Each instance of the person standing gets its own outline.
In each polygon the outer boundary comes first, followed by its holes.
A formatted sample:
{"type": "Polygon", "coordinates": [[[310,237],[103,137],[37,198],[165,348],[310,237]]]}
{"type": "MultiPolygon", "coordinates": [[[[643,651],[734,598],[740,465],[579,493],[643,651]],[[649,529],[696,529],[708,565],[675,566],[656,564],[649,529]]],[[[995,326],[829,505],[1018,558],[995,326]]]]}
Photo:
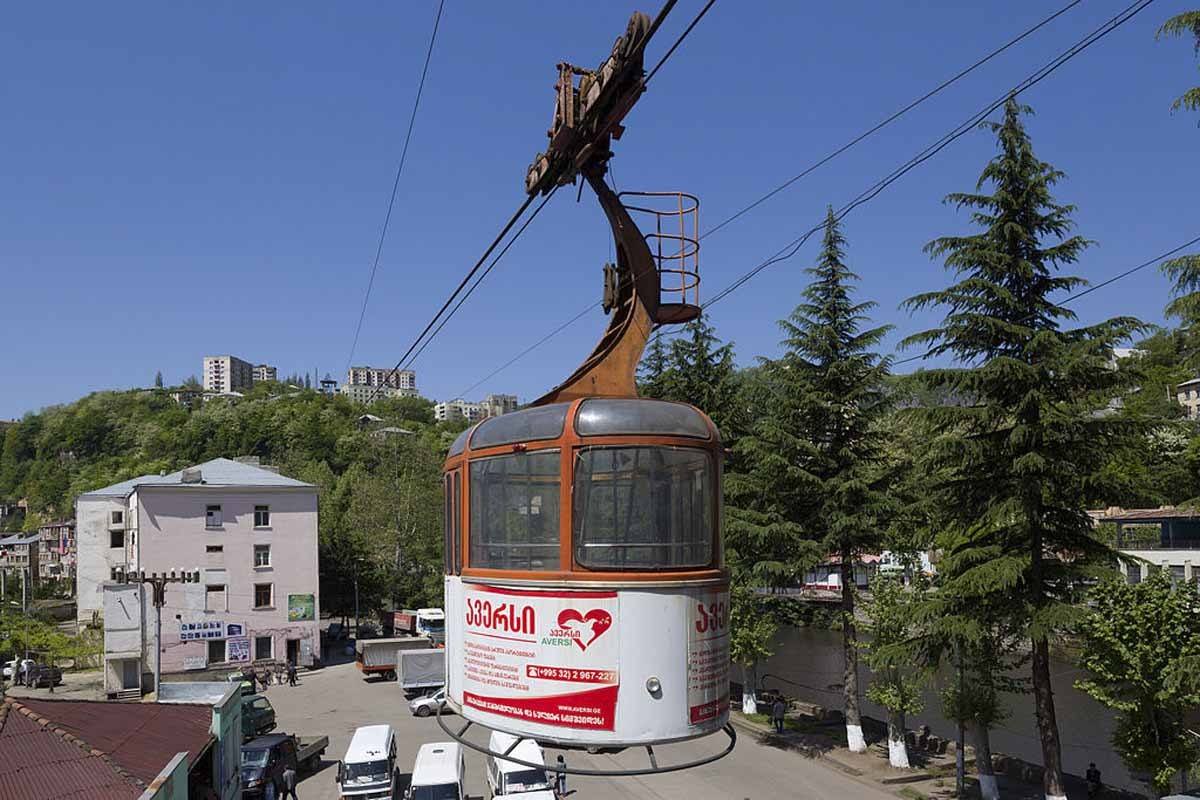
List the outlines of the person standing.
{"type": "Polygon", "coordinates": [[[289,797],[293,800],[299,800],[296,792],[297,772],[293,767],[289,766],[284,771],[282,775],[283,785],[283,792],[281,796],[281,800],[288,800],[289,797]]]}
{"type": "Polygon", "coordinates": [[[782,734],[784,731],[784,724],[786,712],[786,705],[781,697],[778,697],[772,705],[772,718],[776,734],[782,734]]]}
{"type": "Polygon", "coordinates": [[[565,771],[566,766],[564,756],[560,753],[557,757],[556,762],[558,769],[555,774],[556,788],[557,795],[561,798],[566,796],[567,792],[567,777],[565,771]]]}
{"type": "Polygon", "coordinates": [[[291,688],[297,686],[297,668],[294,661],[289,661],[287,664],[287,676],[288,684],[291,688]]]}
{"type": "Polygon", "coordinates": [[[1094,798],[1098,796],[1102,787],[1101,778],[1101,774],[1095,763],[1091,762],[1085,774],[1085,778],[1088,798],[1094,798]]]}

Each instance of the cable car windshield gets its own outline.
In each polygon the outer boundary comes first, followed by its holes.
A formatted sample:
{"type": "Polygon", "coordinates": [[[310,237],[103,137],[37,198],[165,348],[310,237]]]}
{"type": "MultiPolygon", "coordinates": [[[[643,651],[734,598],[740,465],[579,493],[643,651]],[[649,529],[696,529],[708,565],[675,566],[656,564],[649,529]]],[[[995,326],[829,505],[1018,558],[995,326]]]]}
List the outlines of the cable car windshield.
{"type": "Polygon", "coordinates": [[[513,570],[546,571],[559,569],[559,525],[560,453],[556,450],[500,456],[473,461],[470,466],[470,563],[472,567],[513,570]]]}
{"type": "Polygon", "coordinates": [[[577,452],[574,474],[574,538],[576,562],[591,569],[667,569],[709,566],[713,556],[713,464],[705,450],[656,446],[586,448],[577,452]]]}

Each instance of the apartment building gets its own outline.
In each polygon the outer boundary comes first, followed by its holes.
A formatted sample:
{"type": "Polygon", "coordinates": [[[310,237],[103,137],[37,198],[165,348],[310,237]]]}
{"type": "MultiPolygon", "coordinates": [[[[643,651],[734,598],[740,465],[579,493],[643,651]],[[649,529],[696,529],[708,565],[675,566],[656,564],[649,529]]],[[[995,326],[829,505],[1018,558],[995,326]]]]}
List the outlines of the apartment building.
{"type": "Polygon", "coordinates": [[[163,673],[216,668],[258,661],[295,661],[308,665],[319,651],[318,617],[317,490],[312,485],[288,478],[255,462],[220,458],[172,474],[143,476],[80,495],[77,501],[77,617],[84,622],[105,616],[105,593],[117,584],[121,572],[199,571],[200,582],[170,585],[162,621],[162,648],[148,647],[149,658],[161,651],[163,673]]]}
{"type": "Polygon", "coordinates": [[[254,382],[269,381],[277,381],[277,367],[264,364],[259,364],[252,367],[252,377],[254,382]]]}
{"type": "Polygon", "coordinates": [[[254,379],[254,367],[248,362],[231,355],[205,356],[203,362],[203,383],[205,391],[221,393],[227,393],[252,387],[254,379]]]}
{"type": "Polygon", "coordinates": [[[386,385],[382,386],[372,386],[360,384],[344,384],[336,391],[355,403],[365,405],[381,399],[402,396],[402,391],[386,385]]]}
{"type": "Polygon", "coordinates": [[[359,366],[348,369],[346,384],[353,385],[374,387],[383,386],[389,386],[405,396],[416,396],[417,392],[415,371],[409,370],[395,370],[388,368],[379,368],[359,366]]]}
{"type": "Polygon", "coordinates": [[[490,394],[484,400],[477,402],[466,401],[460,398],[435,404],[434,411],[435,419],[439,421],[454,421],[463,420],[473,423],[483,419],[508,413],[516,410],[518,406],[516,395],[490,394]]]}
{"type": "Polygon", "coordinates": [[[73,577],[75,566],[75,521],[70,519],[53,522],[38,527],[40,542],[39,575],[42,580],[63,580],[73,577]]]}
{"type": "Polygon", "coordinates": [[[1128,583],[1138,583],[1155,570],[1164,570],[1176,582],[1200,582],[1200,513],[1194,509],[1165,506],[1152,509],[1125,509],[1114,507],[1105,510],[1088,512],[1096,526],[1109,523],[1115,526],[1115,541],[1111,542],[1121,555],[1128,555],[1128,559],[1120,559],[1120,567],[1128,583]]]}
{"type": "Polygon", "coordinates": [[[0,537],[0,570],[12,570],[25,575],[25,579],[36,585],[40,577],[40,551],[41,539],[39,534],[35,533],[28,534],[18,533],[0,537]]]}
{"type": "Polygon", "coordinates": [[[1200,378],[1195,378],[1177,385],[1175,396],[1176,400],[1184,409],[1186,417],[1194,420],[1200,418],[1200,378]]]}

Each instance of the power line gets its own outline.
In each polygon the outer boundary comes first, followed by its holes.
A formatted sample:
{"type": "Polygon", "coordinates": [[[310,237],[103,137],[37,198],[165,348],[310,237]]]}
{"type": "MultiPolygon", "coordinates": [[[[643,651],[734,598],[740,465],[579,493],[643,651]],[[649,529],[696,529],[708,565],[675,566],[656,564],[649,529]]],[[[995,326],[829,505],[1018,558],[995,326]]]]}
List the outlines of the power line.
{"type": "Polygon", "coordinates": [[[816,170],[902,117],[909,111],[915,108],[1009,49],[1081,3],[1083,0],[1074,0],[1065,6],[992,51],[869,129],[804,169],[797,174],[708,230],[700,238],[707,238],[816,170]]]}
{"type": "MultiPolygon", "coordinates": [[[[452,293],[393,368],[389,372],[388,381],[411,356],[415,359],[414,351],[420,354],[446,322],[438,323],[439,319],[481,267],[483,263],[533,201],[532,194],[520,206],[488,248],[452,293]],[[421,342],[436,324],[438,329],[423,343],[421,342]]],[[[664,56],[658,61],[650,74],[641,81],[643,88],[649,80],[665,63],[713,4],[716,0],[709,0],[664,56]]],[[[455,307],[455,312],[509,248],[550,199],[548,195],[513,238],[455,307]]],[[[657,31],[678,0],[667,0],[653,22],[647,36],[647,40],[657,31]]],[[[379,384],[368,398],[368,406],[377,397],[384,384],[379,384]]]]}
{"type": "MultiPolygon", "coordinates": [[[[1155,0],[1137,0],[1006,92],[1000,97],[956,127],[847,203],[834,215],[839,220],[858,207],[878,196],[883,190],[960,138],[973,130],[993,112],[1008,100],[1038,84],[1080,53],[1130,20],[1155,0]]],[[[770,266],[794,256],[810,237],[823,227],[822,223],[809,229],[719,292],[700,307],[706,310],[729,295],[770,266]]],[[[600,304],[595,302],[515,357],[475,386],[480,384],[517,361],[600,304]]],[[[655,335],[655,339],[665,335],[665,329],[660,329],[655,335]]]]}
{"type": "MultiPolygon", "coordinates": [[[[1076,293],[1070,294],[1058,304],[1064,306],[1077,299],[1114,283],[1168,258],[1183,250],[1200,243],[1200,235],[1189,241],[1102,281],[1076,293]]],[[[893,362],[893,366],[899,365],[927,358],[931,353],[927,352],[893,362]]],[[[1020,321],[1027,321],[1028,317],[1020,321]]]]}
{"type": "Polygon", "coordinates": [[[368,304],[395,202],[399,182],[406,159],[423,90],[443,10],[445,0],[440,0],[437,11],[409,121],[385,217],[380,234],[377,249],[369,275],[369,280],[346,366],[347,372],[352,364],[368,304]]]}

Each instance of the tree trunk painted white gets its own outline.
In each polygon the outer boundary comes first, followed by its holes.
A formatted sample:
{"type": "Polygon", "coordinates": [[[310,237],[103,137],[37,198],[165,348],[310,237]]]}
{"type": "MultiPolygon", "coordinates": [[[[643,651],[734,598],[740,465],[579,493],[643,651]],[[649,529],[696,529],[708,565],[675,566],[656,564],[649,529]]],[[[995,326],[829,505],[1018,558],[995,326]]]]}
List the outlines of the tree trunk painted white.
{"type": "Polygon", "coordinates": [[[979,782],[982,800],[999,800],[997,780],[991,764],[990,742],[989,729],[985,726],[976,724],[972,726],[974,735],[976,769],[979,782]]]}
{"type": "Polygon", "coordinates": [[[753,714],[757,713],[756,691],[757,677],[757,664],[755,663],[744,671],[744,679],[742,710],[743,714],[753,714]]]}
{"type": "Polygon", "coordinates": [[[902,712],[889,712],[888,729],[888,748],[890,765],[895,768],[908,769],[910,765],[904,737],[905,716],[902,712]]]}
{"type": "Polygon", "coordinates": [[[852,725],[847,722],[846,727],[848,748],[852,752],[861,753],[866,752],[867,747],[861,725],[852,725]]]}

